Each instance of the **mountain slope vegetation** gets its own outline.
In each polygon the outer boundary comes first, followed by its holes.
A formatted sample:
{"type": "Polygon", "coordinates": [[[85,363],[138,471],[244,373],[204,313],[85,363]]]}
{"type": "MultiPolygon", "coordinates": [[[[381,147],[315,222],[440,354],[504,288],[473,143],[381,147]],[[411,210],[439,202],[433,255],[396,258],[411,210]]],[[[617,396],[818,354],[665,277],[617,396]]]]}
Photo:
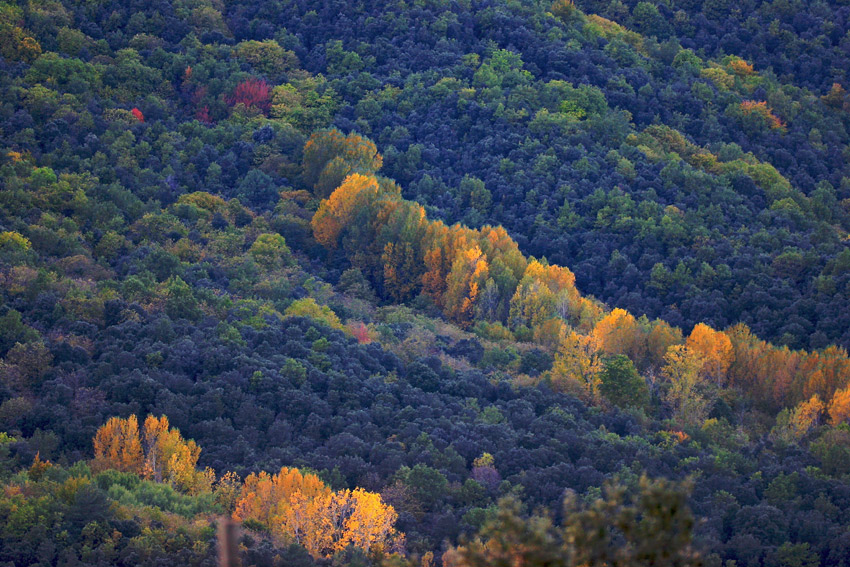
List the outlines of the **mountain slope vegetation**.
{"type": "Polygon", "coordinates": [[[542,541],[541,556],[607,557],[624,536],[626,555],[645,553],[639,538],[661,538],[679,551],[678,561],[720,566],[842,565],[850,554],[850,369],[848,112],[842,46],[846,7],[821,2],[808,18],[791,17],[785,5],[741,5],[741,17],[692,3],[672,12],[666,6],[556,2],[86,2],[0,2],[0,483],[0,565],[213,565],[216,518],[226,514],[243,521],[242,558],[245,565],[477,564],[501,558],[498,541],[542,541]],[[784,47],[747,29],[776,16],[784,47]],[[819,46],[825,64],[807,76],[796,53],[819,46]],[[628,523],[657,504],[669,530],[628,523]],[[603,525],[606,541],[578,541],[573,535],[603,525]],[[726,31],[689,39],[688,25],[726,31]]]}

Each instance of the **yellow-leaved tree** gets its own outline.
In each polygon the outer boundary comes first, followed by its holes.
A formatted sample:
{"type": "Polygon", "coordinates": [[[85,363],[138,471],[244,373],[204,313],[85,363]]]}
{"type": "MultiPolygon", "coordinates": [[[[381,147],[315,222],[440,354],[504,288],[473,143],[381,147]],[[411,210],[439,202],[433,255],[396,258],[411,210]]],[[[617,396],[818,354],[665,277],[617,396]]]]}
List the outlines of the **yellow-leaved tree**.
{"type": "Polygon", "coordinates": [[[669,348],[665,358],[666,364],[662,370],[664,375],[668,380],[667,400],[672,406],[675,420],[681,425],[699,425],[706,418],[709,402],[703,391],[700,375],[704,360],[700,354],[683,345],[674,345],[669,348]]]}
{"type": "Polygon", "coordinates": [[[392,506],[384,504],[379,494],[359,489],[333,492],[316,476],[310,473],[302,473],[297,469],[284,467],[274,476],[264,472],[246,477],[233,517],[241,521],[253,520],[267,527],[273,535],[283,541],[297,542],[305,547],[314,558],[328,557],[352,545],[368,552],[381,553],[397,549],[403,542],[403,535],[395,531],[394,524],[398,516],[392,506]]]}
{"type": "Polygon", "coordinates": [[[655,320],[647,338],[648,357],[651,365],[658,367],[662,366],[664,362],[664,356],[669,348],[674,345],[682,343],[683,338],[681,330],[677,327],[673,327],[661,320],[655,320]]]}
{"type": "Polygon", "coordinates": [[[615,308],[598,322],[594,328],[593,333],[598,339],[601,350],[610,355],[624,354],[637,363],[641,361],[646,351],[646,338],[644,333],[635,317],[623,309],[615,308]]]}
{"type": "Polygon", "coordinates": [[[124,472],[141,473],[144,461],[144,457],[140,440],[138,422],[135,414],[126,419],[112,417],[102,426],[97,431],[93,441],[94,445],[95,458],[92,464],[92,469],[98,471],[112,469],[124,472]]]}
{"type": "MultiPolygon", "coordinates": [[[[775,425],[771,431],[771,436],[776,440],[786,443],[796,443],[803,439],[806,435],[820,424],[821,417],[826,407],[816,393],[808,400],[802,402],[792,409],[788,408],[784,409],[778,414],[775,425]]],[[[837,416],[841,410],[837,407],[833,408],[830,403],[830,410],[834,409],[837,416]]],[[[834,423],[834,415],[830,412],[830,420],[834,423]]]]}
{"type": "Polygon", "coordinates": [[[193,440],[184,440],[178,430],[170,427],[166,416],[156,417],[150,414],[146,419],[140,433],[137,417],[132,415],[125,419],[114,417],[98,430],[93,440],[95,457],[91,467],[96,471],[111,469],[134,473],[157,482],[167,482],[179,489],[192,493],[209,492],[216,475],[210,468],[200,472],[196,467],[201,449],[193,440]]]}
{"type": "Polygon", "coordinates": [[[322,556],[328,557],[351,546],[375,553],[385,553],[400,544],[399,537],[394,528],[397,515],[392,507],[383,503],[380,495],[359,488],[354,490],[342,490],[325,497],[317,508],[319,528],[315,534],[302,543],[316,557],[322,556]]]}
{"type": "Polygon", "coordinates": [[[336,248],[339,242],[340,233],[351,223],[356,212],[366,206],[369,200],[377,198],[379,191],[378,180],[373,176],[353,174],[346,178],[338,188],[326,199],[322,201],[311,222],[316,240],[324,246],[330,248],[336,248]]]}
{"type": "Polygon", "coordinates": [[[479,292],[484,286],[488,275],[488,265],[485,254],[476,246],[459,252],[456,256],[446,280],[446,291],[443,297],[443,303],[446,314],[457,322],[460,326],[465,327],[471,323],[474,312],[474,306],[477,300],[479,292]]]}
{"type": "MultiPolygon", "coordinates": [[[[168,482],[183,490],[196,491],[202,486],[206,487],[213,480],[209,478],[203,478],[204,473],[196,470],[196,465],[202,449],[192,440],[184,440],[178,429],[170,427],[167,416],[156,417],[150,414],[146,419],[143,428],[143,444],[145,452],[145,462],[142,475],[158,482],[168,482]]],[[[208,470],[207,475],[212,472],[208,470]]]]}
{"type": "Polygon", "coordinates": [[[730,338],[724,333],[713,329],[703,323],[699,323],[693,329],[686,342],[686,346],[702,356],[704,363],[702,369],[703,374],[719,385],[725,383],[728,370],[734,360],[734,349],[730,338]]]}
{"type": "Polygon", "coordinates": [[[560,390],[576,392],[587,401],[598,402],[600,398],[599,387],[601,383],[600,373],[603,367],[598,340],[592,335],[582,335],[572,331],[564,336],[555,357],[551,374],[553,386],[560,390]]]}

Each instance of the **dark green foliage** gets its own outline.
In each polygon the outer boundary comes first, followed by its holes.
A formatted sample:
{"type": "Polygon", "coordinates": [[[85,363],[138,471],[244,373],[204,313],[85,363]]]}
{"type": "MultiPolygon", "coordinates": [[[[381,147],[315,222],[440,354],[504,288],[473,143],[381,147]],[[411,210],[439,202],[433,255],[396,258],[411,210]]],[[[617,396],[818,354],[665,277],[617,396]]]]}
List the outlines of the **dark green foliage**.
{"type": "Polygon", "coordinates": [[[508,567],[512,565],[571,567],[586,565],[608,565],[624,567],[640,567],[648,565],[685,567],[702,565],[701,560],[690,544],[695,519],[686,505],[688,486],[662,481],[651,482],[643,476],[634,488],[609,483],[605,488],[605,496],[587,504],[580,504],[571,493],[564,502],[563,527],[555,527],[550,518],[543,516],[524,518],[519,503],[512,499],[502,500],[495,518],[487,523],[479,535],[480,539],[462,547],[449,557],[449,564],[458,567],[508,567]]]}
{"type": "Polygon", "coordinates": [[[633,362],[626,355],[617,355],[607,358],[604,362],[604,367],[600,376],[601,382],[600,391],[607,400],[620,407],[629,407],[644,408],[649,402],[649,392],[646,382],[640,377],[633,362]]]}
{"type": "Polygon", "coordinates": [[[248,206],[259,208],[267,208],[277,202],[277,188],[272,178],[261,171],[252,168],[245,176],[239,184],[237,195],[240,200],[248,206]]]}
{"type": "MultiPolygon", "coordinates": [[[[718,329],[742,319],[761,337],[799,346],[850,345],[850,215],[847,12],[839,3],[607,2],[338,3],[237,1],[224,3],[42,2],[0,5],[0,476],[0,565],[214,565],[210,516],[222,510],[217,502],[118,473],[85,471],[94,432],[111,415],[161,413],[202,446],[201,465],[243,473],[289,466],[313,467],[339,487],[368,486],[395,506],[411,553],[438,552],[493,517],[499,494],[518,494],[529,508],[557,508],[567,487],[587,501],[549,525],[512,508],[499,524],[511,549],[528,543],[528,561],[559,565],[569,557],[548,547],[566,529],[600,537],[580,544],[601,560],[676,563],[662,552],[682,550],[690,526],[683,493],[657,483],[638,488],[637,476],[696,479],[688,504],[699,519],[693,540],[718,565],[801,566],[847,564],[850,446],[845,428],[814,427],[811,447],[772,444],[770,417],[757,413],[734,389],[722,391],[708,422],[688,440],[647,404],[647,385],[624,356],[607,360],[600,390],[616,407],[602,412],[542,385],[521,387],[511,378],[543,375],[552,365],[551,351],[513,343],[535,339],[530,328],[476,327],[477,338],[411,311],[389,317],[366,276],[314,242],[309,222],[319,203],[348,173],[380,170],[426,206],[430,218],[505,226],[524,252],[574,269],[580,290],[615,305],[687,326],[704,320],[718,329]],[[742,115],[743,101],[764,101],[787,126],[773,130],[763,115],[742,115]],[[256,105],[230,104],[239,84],[270,87],[256,105]],[[628,477],[634,499],[614,490],[597,502],[607,478],[628,477]],[[317,128],[339,141],[304,153],[304,143],[317,128]],[[756,73],[734,72],[725,55],[743,55],[756,73]],[[28,471],[37,453],[44,460],[78,465],[28,471]],[[619,30],[587,15],[594,12],[632,29],[619,30]],[[486,452],[493,465],[473,465],[486,452]]],[[[313,565],[301,547],[279,548],[263,537],[244,537],[243,565],[313,565]]],[[[364,565],[369,558],[345,552],[334,565],[364,565]]],[[[414,305],[437,313],[424,295],[414,305]]],[[[509,273],[493,280],[508,289],[509,273]]]]}

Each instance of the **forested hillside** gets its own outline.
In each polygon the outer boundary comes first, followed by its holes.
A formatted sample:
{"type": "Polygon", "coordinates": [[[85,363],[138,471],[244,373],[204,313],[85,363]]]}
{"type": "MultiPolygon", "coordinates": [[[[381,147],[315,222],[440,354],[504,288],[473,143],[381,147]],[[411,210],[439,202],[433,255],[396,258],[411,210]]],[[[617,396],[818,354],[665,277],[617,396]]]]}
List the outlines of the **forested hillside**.
{"type": "Polygon", "coordinates": [[[85,2],[34,0],[0,6],[0,565],[214,565],[216,523],[223,514],[241,522],[243,565],[369,565],[469,567],[516,560],[517,541],[528,564],[577,565],[847,566],[850,548],[850,171],[847,6],[820,2],[804,13],[791,3],[654,5],[650,3],[492,2],[85,2]]]}

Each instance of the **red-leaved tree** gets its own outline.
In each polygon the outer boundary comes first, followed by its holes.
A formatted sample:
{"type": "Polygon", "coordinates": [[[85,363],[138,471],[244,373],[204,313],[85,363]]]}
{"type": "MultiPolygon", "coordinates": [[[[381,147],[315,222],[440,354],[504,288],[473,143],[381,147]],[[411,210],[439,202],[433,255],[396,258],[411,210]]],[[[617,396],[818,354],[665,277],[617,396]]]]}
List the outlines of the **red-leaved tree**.
{"type": "Polygon", "coordinates": [[[131,111],[132,115],[140,122],[144,122],[144,117],[143,113],[139,109],[134,107],[131,111]]]}
{"type": "Polygon", "coordinates": [[[199,121],[206,124],[211,124],[212,120],[209,114],[209,106],[205,105],[196,111],[195,118],[199,121]]]}
{"type": "Polygon", "coordinates": [[[237,85],[230,97],[228,97],[227,102],[232,105],[243,104],[247,107],[253,106],[261,110],[265,113],[269,112],[271,97],[270,88],[267,82],[261,79],[250,78],[237,85]]]}

